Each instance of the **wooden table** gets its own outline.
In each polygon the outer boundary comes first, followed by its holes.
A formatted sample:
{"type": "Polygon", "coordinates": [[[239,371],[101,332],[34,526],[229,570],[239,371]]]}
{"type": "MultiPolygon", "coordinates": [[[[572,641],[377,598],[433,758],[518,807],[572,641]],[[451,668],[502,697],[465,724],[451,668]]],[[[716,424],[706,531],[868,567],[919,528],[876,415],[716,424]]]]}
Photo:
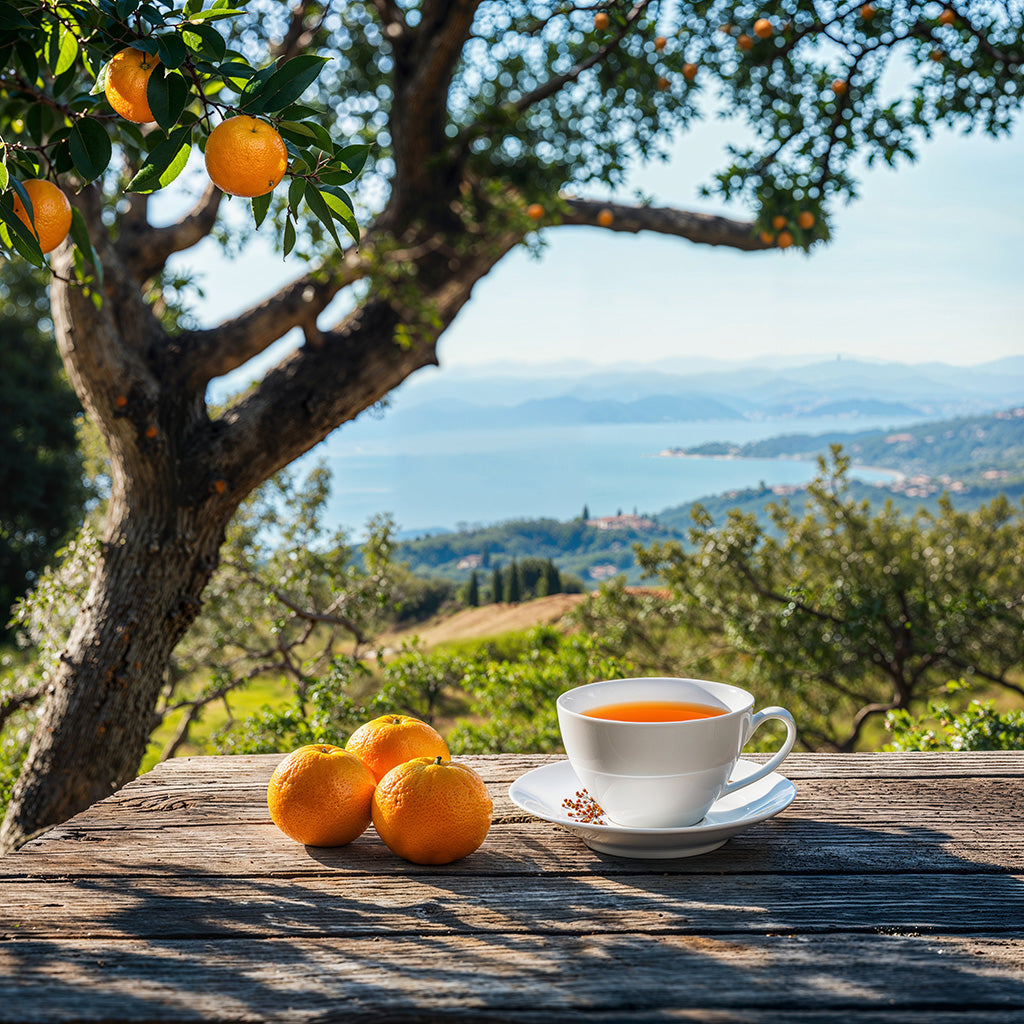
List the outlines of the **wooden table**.
{"type": "Polygon", "coordinates": [[[347,848],[306,849],[280,834],[267,817],[265,787],[278,756],[195,758],[170,761],[0,862],[0,1020],[5,1021],[550,1021],[568,1017],[597,1022],[679,1020],[946,1024],[971,1020],[1024,1022],[1024,754],[1020,754],[792,755],[783,767],[799,792],[790,808],[702,858],[665,861],[621,860],[593,853],[575,836],[518,812],[505,795],[514,777],[552,758],[524,756],[466,758],[485,776],[495,800],[495,821],[484,847],[463,862],[441,868],[415,867],[392,856],[371,830],[347,848]]]}

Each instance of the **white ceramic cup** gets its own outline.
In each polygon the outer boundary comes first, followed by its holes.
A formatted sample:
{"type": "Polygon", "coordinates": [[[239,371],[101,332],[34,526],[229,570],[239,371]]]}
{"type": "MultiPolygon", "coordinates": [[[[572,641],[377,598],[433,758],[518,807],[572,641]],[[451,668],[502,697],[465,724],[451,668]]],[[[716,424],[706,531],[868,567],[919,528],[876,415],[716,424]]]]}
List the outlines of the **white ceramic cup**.
{"type": "Polygon", "coordinates": [[[696,679],[652,677],[602,681],[584,685],[561,694],[556,705],[562,740],[573,771],[610,820],[623,826],[641,828],[678,828],[698,824],[718,798],[745,787],[775,770],[792,749],[797,733],[791,713],[780,707],[768,707],[753,714],[753,695],[733,685],[696,679]],[[716,707],[724,712],[713,717],[671,722],[633,722],[591,717],[583,713],[605,705],[635,701],[680,701],[716,707]],[[730,775],[751,735],[765,720],[782,720],[788,732],[782,747],[764,766],[739,781],[729,782],[730,775]]]}

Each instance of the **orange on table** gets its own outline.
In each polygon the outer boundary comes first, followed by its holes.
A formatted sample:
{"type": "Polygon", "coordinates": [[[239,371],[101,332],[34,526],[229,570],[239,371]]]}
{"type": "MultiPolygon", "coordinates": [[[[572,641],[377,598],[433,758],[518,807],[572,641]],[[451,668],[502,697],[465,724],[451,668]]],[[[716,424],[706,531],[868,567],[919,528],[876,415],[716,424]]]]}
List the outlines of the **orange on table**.
{"type": "Polygon", "coordinates": [[[367,829],[371,816],[371,803],[376,782],[372,773],[358,757],[338,747],[327,744],[315,744],[301,747],[287,755],[276,768],[268,785],[267,802],[272,820],[284,833],[297,842],[312,846],[339,846],[351,842],[367,829]]]}
{"type": "Polygon", "coordinates": [[[391,713],[361,725],[350,737],[344,749],[360,758],[367,766],[378,782],[393,768],[415,758],[440,756],[448,760],[451,755],[443,738],[428,724],[410,716],[391,713]]]}
{"type": "Polygon", "coordinates": [[[135,123],[149,123],[155,120],[148,102],[146,92],[149,79],[161,58],[151,55],[129,46],[116,54],[108,63],[105,90],[106,98],[116,112],[125,119],[135,123]]]}
{"type": "Polygon", "coordinates": [[[464,858],[479,848],[489,831],[493,805],[482,778],[473,769],[438,756],[417,758],[397,766],[381,779],[374,793],[372,804],[372,819],[377,833],[392,852],[413,863],[435,865],[448,863],[464,858]]]}
{"type": "Polygon", "coordinates": [[[56,185],[46,179],[31,179],[22,183],[32,204],[34,225],[25,206],[15,191],[13,204],[14,214],[35,234],[44,255],[57,247],[68,234],[72,221],[72,209],[64,192],[56,185]]]}
{"type": "Polygon", "coordinates": [[[210,134],[206,142],[205,155],[206,170],[212,182],[227,194],[248,198],[261,196],[273,190],[282,179],[287,169],[287,151],[282,137],[272,125],[249,115],[239,115],[221,122],[210,134]]]}

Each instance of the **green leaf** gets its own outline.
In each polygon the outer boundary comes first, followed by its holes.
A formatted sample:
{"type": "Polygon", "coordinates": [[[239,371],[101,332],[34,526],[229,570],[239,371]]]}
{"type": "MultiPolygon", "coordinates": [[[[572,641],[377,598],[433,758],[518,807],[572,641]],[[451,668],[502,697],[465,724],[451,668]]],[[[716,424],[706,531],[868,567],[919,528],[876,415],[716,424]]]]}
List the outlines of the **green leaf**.
{"type": "Polygon", "coordinates": [[[116,5],[116,16],[122,20],[126,19],[135,12],[139,4],[139,0],[117,0],[116,5]]]}
{"type": "Polygon", "coordinates": [[[170,131],[178,121],[189,98],[189,86],[183,75],[177,71],[164,72],[159,64],[150,76],[147,85],[147,99],[157,124],[166,131],[170,131]]]}
{"type": "Polygon", "coordinates": [[[187,48],[181,37],[177,34],[165,34],[157,37],[157,43],[158,53],[163,64],[167,67],[173,69],[179,68],[187,60],[188,54],[187,48]]]}
{"type": "Polygon", "coordinates": [[[293,213],[297,213],[299,206],[304,194],[306,182],[304,178],[296,177],[291,181],[288,191],[288,206],[293,213]]]}
{"type": "Polygon", "coordinates": [[[60,75],[69,70],[74,64],[79,52],[79,43],[76,35],[60,23],[51,33],[48,49],[47,60],[55,75],[60,75]]]}
{"type": "MultiPolygon", "coordinates": [[[[43,256],[38,241],[32,231],[14,212],[12,193],[6,192],[0,196],[0,221],[3,225],[3,229],[0,233],[5,243],[12,247],[24,258],[37,267],[43,267],[43,256]]],[[[30,202],[20,182],[15,179],[11,182],[14,188],[19,194],[26,209],[30,208],[30,202]]]]}
{"type": "Polygon", "coordinates": [[[365,165],[371,146],[364,144],[354,144],[335,151],[335,159],[341,161],[354,175],[358,175],[365,165]]]}
{"type": "Polygon", "coordinates": [[[351,201],[347,195],[339,189],[329,191],[325,189],[322,194],[325,202],[334,217],[342,224],[358,246],[361,240],[359,224],[352,209],[351,201]]]}
{"type": "Polygon", "coordinates": [[[72,161],[77,172],[88,182],[100,176],[108,167],[111,159],[112,151],[111,141],[104,127],[98,120],[91,118],[83,118],[76,121],[72,128],[68,141],[72,161]]]}
{"type": "Polygon", "coordinates": [[[30,39],[25,36],[20,36],[15,43],[15,48],[26,76],[30,83],[35,83],[39,75],[39,63],[35,48],[30,39]]]}
{"type": "Polygon", "coordinates": [[[200,23],[182,31],[182,39],[191,50],[216,62],[222,61],[226,53],[226,42],[217,30],[211,25],[200,23]]]}
{"type": "Polygon", "coordinates": [[[218,8],[198,12],[189,18],[189,22],[193,24],[203,22],[207,22],[235,16],[244,13],[241,10],[229,8],[218,8]]]}
{"type": "Polygon", "coordinates": [[[93,246],[83,217],[77,208],[73,206],[72,211],[71,238],[85,258],[92,264],[95,269],[99,283],[103,281],[103,267],[93,246]]]}
{"type": "Polygon", "coordinates": [[[294,247],[296,239],[296,233],[292,220],[288,219],[286,222],[283,237],[283,248],[284,256],[287,257],[294,247]]]}
{"type": "Polygon", "coordinates": [[[260,196],[251,198],[251,205],[254,221],[257,229],[261,226],[269,210],[273,194],[272,191],[260,196]]]}
{"type": "Polygon", "coordinates": [[[151,150],[143,165],[126,187],[126,191],[152,192],[164,187],[176,178],[184,168],[187,162],[191,148],[191,126],[183,126],[174,130],[151,150]]]}
{"type": "Polygon", "coordinates": [[[338,247],[341,248],[341,243],[334,224],[334,218],[324,197],[313,182],[308,182],[305,188],[305,196],[306,202],[312,212],[327,229],[338,247]]]}
{"type": "Polygon", "coordinates": [[[0,191],[6,190],[9,180],[9,172],[5,161],[0,164],[0,191]]]}
{"type": "Polygon", "coordinates": [[[281,110],[295,102],[299,97],[319,76],[328,59],[314,54],[303,54],[290,60],[273,72],[253,96],[242,104],[252,112],[267,113],[281,110]]]}

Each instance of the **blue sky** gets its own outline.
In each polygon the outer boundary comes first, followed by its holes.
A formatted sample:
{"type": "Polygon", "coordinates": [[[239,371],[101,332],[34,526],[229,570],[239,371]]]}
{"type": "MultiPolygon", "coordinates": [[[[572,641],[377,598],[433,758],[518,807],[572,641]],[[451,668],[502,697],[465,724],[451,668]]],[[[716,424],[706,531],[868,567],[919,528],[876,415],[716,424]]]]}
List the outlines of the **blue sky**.
{"type": "MultiPolygon", "coordinates": [[[[594,228],[557,228],[545,232],[546,247],[539,261],[523,249],[513,253],[476,287],[472,300],[439,344],[442,367],[480,368],[506,363],[543,365],[582,361],[600,365],[700,357],[740,360],[767,355],[847,355],[905,362],[976,363],[1024,353],[1024,140],[1020,131],[1010,140],[940,132],[921,148],[918,163],[893,170],[879,166],[863,175],[860,199],[835,211],[832,243],[808,256],[795,252],[740,253],[658,236],[631,236],[594,228]]],[[[660,203],[745,217],[748,211],[697,198],[697,189],[722,162],[722,146],[737,135],[737,125],[712,119],[679,139],[668,162],[639,167],[619,198],[627,202],[638,187],[660,203]]],[[[304,269],[296,260],[284,262],[260,243],[229,264],[209,242],[183,260],[204,273],[208,297],[198,311],[209,325],[268,293],[304,269]]],[[[243,371],[248,380],[259,372],[256,364],[243,371]]]]}

